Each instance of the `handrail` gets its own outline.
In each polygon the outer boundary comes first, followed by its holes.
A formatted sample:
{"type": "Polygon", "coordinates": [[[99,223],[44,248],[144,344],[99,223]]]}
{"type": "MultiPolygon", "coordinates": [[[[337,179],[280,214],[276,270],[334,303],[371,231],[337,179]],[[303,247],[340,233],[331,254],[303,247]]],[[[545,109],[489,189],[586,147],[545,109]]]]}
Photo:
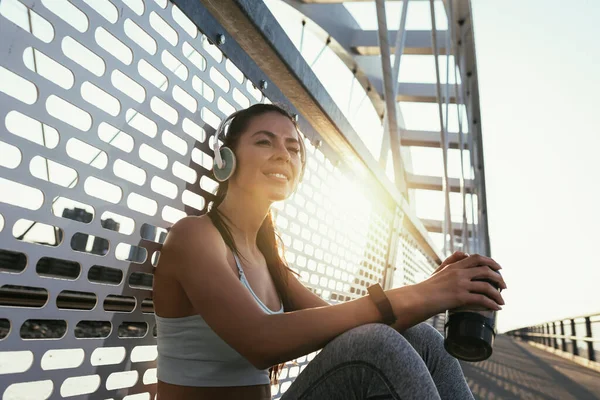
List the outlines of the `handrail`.
{"type": "Polygon", "coordinates": [[[567,340],[571,341],[571,351],[574,356],[579,356],[579,349],[577,345],[577,341],[586,342],[588,351],[587,359],[593,362],[597,362],[594,346],[594,342],[600,342],[600,337],[593,338],[592,322],[600,323],[600,320],[592,321],[592,318],[600,316],[600,314],[586,315],[562,319],[521,328],[506,332],[507,335],[538,343],[547,347],[551,347],[567,352],[567,340]],[[576,335],[576,320],[584,319],[586,334],[584,337],[576,335]],[[570,335],[565,333],[565,321],[569,321],[571,331],[570,335]],[[557,334],[557,326],[561,331],[557,334]],[[562,343],[559,347],[559,339],[562,343]]]}

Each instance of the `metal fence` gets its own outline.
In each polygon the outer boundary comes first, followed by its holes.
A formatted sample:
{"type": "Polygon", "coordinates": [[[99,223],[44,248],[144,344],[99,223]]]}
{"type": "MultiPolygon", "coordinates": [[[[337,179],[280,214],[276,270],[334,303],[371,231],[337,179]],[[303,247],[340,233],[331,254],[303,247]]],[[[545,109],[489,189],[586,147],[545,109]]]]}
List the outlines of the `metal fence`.
{"type": "MultiPolygon", "coordinates": [[[[0,392],[4,399],[69,397],[147,399],[155,396],[156,329],[152,303],[152,272],[168,227],[185,215],[205,213],[218,184],[206,176],[212,164],[211,139],[220,120],[231,112],[258,102],[280,101],[295,109],[274,85],[266,85],[267,77],[229,37],[214,35],[220,26],[197,0],[184,12],[168,0],[84,0],[71,3],[65,0],[0,0],[0,297],[0,392]]],[[[382,190],[363,190],[374,186],[364,178],[358,178],[345,167],[345,158],[331,149],[300,114],[300,124],[306,137],[308,160],[305,178],[295,196],[275,206],[276,222],[287,248],[285,256],[306,285],[329,302],[346,301],[366,294],[366,287],[375,282],[398,286],[432,270],[436,263],[430,252],[419,247],[419,237],[403,228],[404,209],[382,190]]],[[[279,386],[271,389],[277,399],[316,353],[292,361],[283,371],[279,386]]]]}

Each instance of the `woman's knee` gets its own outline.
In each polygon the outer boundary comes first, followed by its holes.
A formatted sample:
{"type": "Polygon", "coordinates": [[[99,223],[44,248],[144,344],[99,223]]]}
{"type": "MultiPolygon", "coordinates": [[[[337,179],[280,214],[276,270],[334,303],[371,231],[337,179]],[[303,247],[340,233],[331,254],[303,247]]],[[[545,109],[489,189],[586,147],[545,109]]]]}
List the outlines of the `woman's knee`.
{"type": "Polygon", "coordinates": [[[399,350],[414,351],[404,337],[397,331],[393,328],[387,325],[378,323],[372,323],[359,326],[348,331],[339,336],[331,343],[335,347],[335,351],[341,353],[346,357],[355,360],[362,360],[367,361],[375,359],[379,359],[383,356],[389,355],[393,349],[399,350]]]}

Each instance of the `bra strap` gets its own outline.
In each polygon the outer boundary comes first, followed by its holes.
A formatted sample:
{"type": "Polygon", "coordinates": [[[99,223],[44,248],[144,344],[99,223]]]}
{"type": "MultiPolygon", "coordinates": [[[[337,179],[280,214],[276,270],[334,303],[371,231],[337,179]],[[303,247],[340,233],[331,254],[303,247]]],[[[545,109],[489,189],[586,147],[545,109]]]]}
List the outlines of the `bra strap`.
{"type": "Polygon", "coordinates": [[[244,272],[242,268],[238,257],[236,253],[234,251],[233,253],[234,259],[240,275],[240,278],[243,274],[244,276],[244,272]]]}

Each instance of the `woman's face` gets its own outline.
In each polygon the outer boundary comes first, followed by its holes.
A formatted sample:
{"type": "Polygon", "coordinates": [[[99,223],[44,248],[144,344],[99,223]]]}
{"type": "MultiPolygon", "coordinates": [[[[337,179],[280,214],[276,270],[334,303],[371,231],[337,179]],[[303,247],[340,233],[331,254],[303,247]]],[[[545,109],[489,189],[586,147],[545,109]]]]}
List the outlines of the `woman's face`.
{"type": "Polygon", "coordinates": [[[301,150],[298,133],[292,121],[287,117],[276,112],[267,112],[251,119],[246,129],[241,135],[234,151],[237,161],[236,171],[230,183],[238,186],[244,190],[270,201],[280,201],[286,199],[294,190],[298,182],[301,169],[301,150]]]}

